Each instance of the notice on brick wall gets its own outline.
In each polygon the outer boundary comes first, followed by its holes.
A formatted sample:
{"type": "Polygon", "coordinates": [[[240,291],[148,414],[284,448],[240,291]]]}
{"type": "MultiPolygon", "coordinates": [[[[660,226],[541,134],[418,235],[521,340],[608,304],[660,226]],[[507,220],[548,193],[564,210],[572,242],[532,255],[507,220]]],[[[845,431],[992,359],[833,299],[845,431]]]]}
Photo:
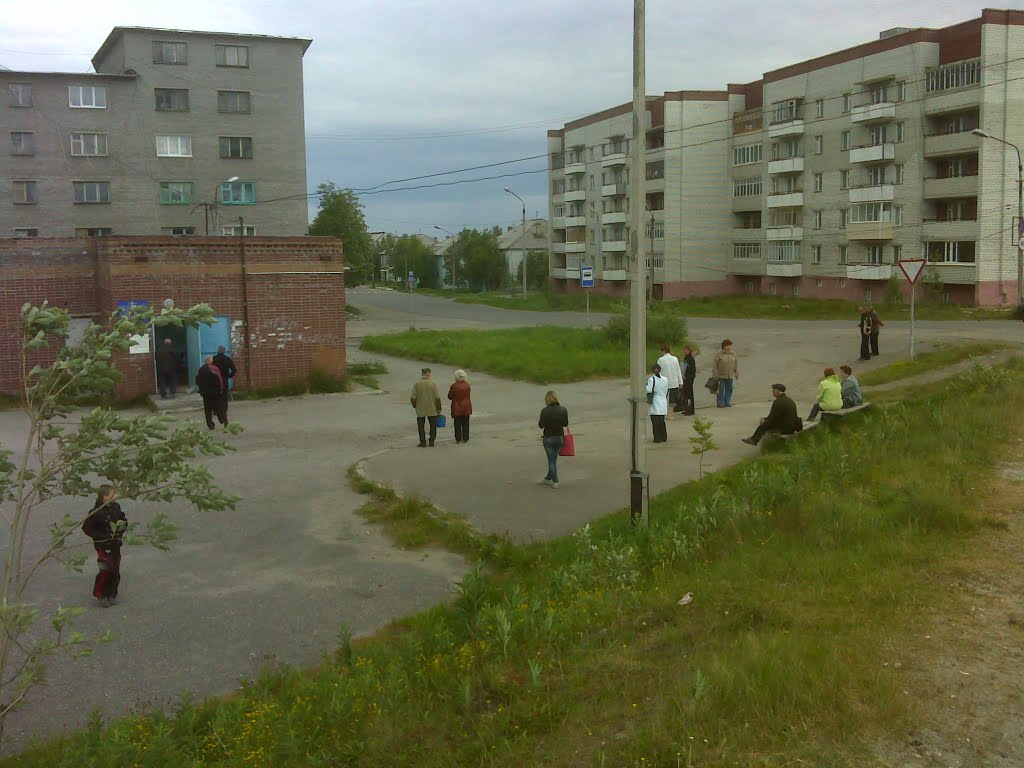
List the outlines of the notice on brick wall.
{"type": "Polygon", "coordinates": [[[131,345],[129,349],[129,354],[150,354],[150,338],[149,334],[140,334],[131,336],[131,345]]]}

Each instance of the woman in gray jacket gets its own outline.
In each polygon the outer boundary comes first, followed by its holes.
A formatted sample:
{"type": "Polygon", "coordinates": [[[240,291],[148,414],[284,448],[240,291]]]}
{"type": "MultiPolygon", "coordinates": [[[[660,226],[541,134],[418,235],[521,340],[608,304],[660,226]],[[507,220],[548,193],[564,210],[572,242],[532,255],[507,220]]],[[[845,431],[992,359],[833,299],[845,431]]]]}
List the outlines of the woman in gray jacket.
{"type": "Polygon", "coordinates": [[[851,367],[847,365],[842,365],[840,369],[839,377],[841,381],[841,393],[843,404],[843,408],[850,408],[864,403],[863,397],[858,380],[854,377],[851,367]]]}

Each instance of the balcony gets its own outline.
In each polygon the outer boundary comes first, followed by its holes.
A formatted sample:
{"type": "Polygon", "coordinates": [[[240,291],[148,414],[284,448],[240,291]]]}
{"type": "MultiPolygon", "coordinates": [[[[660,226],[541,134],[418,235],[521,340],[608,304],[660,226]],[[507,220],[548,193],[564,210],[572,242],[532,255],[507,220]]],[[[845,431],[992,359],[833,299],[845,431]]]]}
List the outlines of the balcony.
{"type": "Polygon", "coordinates": [[[880,184],[878,185],[868,185],[853,187],[849,188],[849,198],[851,203],[876,202],[893,201],[895,188],[893,184],[880,184]]]}
{"type": "Polygon", "coordinates": [[[576,241],[574,242],[567,242],[565,249],[566,253],[586,253],[586,243],[582,241],[576,241]]]}
{"type": "Polygon", "coordinates": [[[562,242],[554,242],[550,244],[551,252],[557,254],[564,254],[566,251],[566,243],[562,242]]]}
{"type": "Polygon", "coordinates": [[[564,201],[567,202],[582,201],[586,199],[586,189],[575,189],[573,190],[566,190],[564,197],[564,201]]]}
{"type": "Polygon", "coordinates": [[[848,222],[847,227],[847,236],[850,241],[877,241],[890,240],[893,238],[894,226],[891,221],[873,221],[871,222],[848,222]]]}
{"type": "Polygon", "coordinates": [[[978,279],[978,268],[976,264],[964,263],[943,263],[933,262],[928,264],[928,268],[935,267],[938,271],[941,282],[949,284],[970,284],[975,283],[978,279]]]}
{"type": "Polygon", "coordinates": [[[980,104],[981,98],[981,63],[979,58],[955,62],[926,71],[926,89],[925,110],[927,114],[939,114],[955,111],[980,104]]]}
{"type": "Polygon", "coordinates": [[[804,157],[792,157],[784,159],[770,161],[768,164],[768,174],[780,174],[804,172],[804,157]]]}
{"type": "Polygon", "coordinates": [[[582,174],[586,173],[586,166],[585,162],[581,160],[576,160],[578,161],[567,162],[564,168],[565,175],[582,174]]]}
{"type": "Polygon", "coordinates": [[[608,167],[623,166],[626,164],[627,158],[625,152],[615,152],[602,157],[602,167],[608,167]]]}
{"type": "Polygon", "coordinates": [[[963,89],[950,92],[929,93],[924,102],[926,115],[938,115],[962,111],[967,109],[980,107],[982,98],[980,86],[976,85],[963,89]]]}
{"type": "Polygon", "coordinates": [[[627,271],[624,269],[604,269],[601,273],[601,279],[605,281],[627,281],[627,271]]]}
{"type": "Polygon", "coordinates": [[[759,228],[750,228],[734,227],[732,230],[732,241],[758,241],[762,238],[764,230],[759,228]]]}
{"type": "Polygon", "coordinates": [[[889,264],[851,264],[845,265],[845,276],[848,278],[864,280],[888,280],[892,277],[893,271],[893,265],[889,264]]]}
{"type": "Polygon", "coordinates": [[[967,131],[957,133],[926,136],[924,140],[924,157],[930,157],[974,153],[978,151],[981,138],[967,131]]]}
{"type": "Polygon", "coordinates": [[[851,122],[855,124],[868,124],[882,122],[894,119],[896,110],[895,103],[889,102],[879,102],[854,107],[850,115],[851,122]]]}
{"type": "Polygon", "coordinates": [[[925,221],[922,226],[921,235],[922,240],[955,241],[976,241],[979,237],[979,225],[977,220],[957,220],[953,221],[925,221]]]}
{"type": "Polygon", "coordinates": [[[628,244],[626,240],[606,240],[602,242],[602,251],[608,253],[624,253],[627,249],[628,244]]]}
{"type": "Polygon", "coordinates": [[[551,220],[551,225],[552,229],[562,229],[566,227],[565,220],[566,222],[566,217],[562,216],[554,216],[551,220]]]}
{"type": "Polygon", "coordinates": [[[609,196],[622,196],[626,194],[627,190],[627,185],[623,182],[619,182],[617,183],[602,185],[602,196],[608,197],[609,196]]]}
{"type": "Polygon", "coordinates": [[[629,214],[624,211],[614,211],[610,212],[602,213],[601,222],[603,224],[619,224],[626,223],[629,214]]]}
{"type": "Polygon", "coordinates": [[[768,128],[769,139],[774,139],[792,136],[801,136],[804,132],[804,121],[801,117],[786,121],[770,124],[768,128]]]}
{"type": "Polygon", "coordinates": [[[798,277],[803,275],[803,265],[801,261],[795,260],[770,260],[765,264],[767,276],[784,277],[798,277]]]}
{"type": "Polygon", "coordinates": [[[566,270],[563,268],[551,267],[549,270],[550,277],[555,278],[559,278],[563,279],[566,278],[566,270]]]}
{"type": "Polygon", "coordinates": [[[884,143],[875,145],[854,148],[850,150],[849,158],[851,163],[869,163],[890,162],[895,160],[895,144],[891,143],[884,143]]]}
{"type": "Polygon", "coordinates": [[[960,176],[947,178],[925,178],[923,186],[923,196],[928,199],[937,198],[976,197],[978,193],[978,176],[960,176]]]}
{"type": "Polygon", "coordinates": [[[580,227],[586,226],[586,217],[582,215],[571,215],[564,218],[565,228],[580,227]]]}
{"type": "Polygon", "coordinates": [[[732,257],[730,264],[730,272],[734,274],[756,276],[761,276],[765,274],[765,263],[758,258],[740,258],[732,257]]]}
{"type": "Polygon", "coordinates": [[[781,226],[769,226],[766,231],[766,237],[768,241],[785,240],[801,240],[803,235],[803,230],[801,226],[787,225],[781,226]]]}
{"type": "Polygon", "coordinates": [[[763,196],[761,194],[737,197],[733,197],[732,202],[732,211],[738,213],[743,212],[758,211],[762,209],[763,205],[763,196]]]}
{"type": "Polygon", "coordinates": [[[790,193],[773,194],[767,195],[767,208],[790,207],[802,207],[804,203],[802,191],[788,192],[790,193]]]}

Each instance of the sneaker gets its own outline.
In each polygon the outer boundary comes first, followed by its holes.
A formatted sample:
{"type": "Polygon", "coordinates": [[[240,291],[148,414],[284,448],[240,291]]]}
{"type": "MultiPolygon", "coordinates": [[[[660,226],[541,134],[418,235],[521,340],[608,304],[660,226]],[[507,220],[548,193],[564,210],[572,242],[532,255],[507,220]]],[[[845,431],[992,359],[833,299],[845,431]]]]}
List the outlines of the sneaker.
{"type": "Polygon", "coordinates": [[[540,481],[538,481],[537,485],[550,485],[551,481],[547,478],[545,478],[540,481]]]}
{"type": "Polygon", "coordinates": [[[555,481],[551,481],[550,483],[550,487],[554,488],[552,489],[556,489],[559,487],[559,483],[555,481]]]}
{"type": "Polygon", "coordinates": [[[98,605],[105,608],[110,607],[111,603],[109,598],[101,597],[103,598],[98,598],[98,605]]]}
{"type": "Polygon", "coordinates": [[[757,442],[753,440],[754,439],[747,437],[749,438],[742,438],[741,441],[742,442],[749,445],[756,446],[757,442]]]}
{"type": "Polygon", "coordinates": [[[420,442],[422,443],[418,443],[417,447],[424,448],[422,447],[427,447],[427,444],[424,442],[420,442]]]}

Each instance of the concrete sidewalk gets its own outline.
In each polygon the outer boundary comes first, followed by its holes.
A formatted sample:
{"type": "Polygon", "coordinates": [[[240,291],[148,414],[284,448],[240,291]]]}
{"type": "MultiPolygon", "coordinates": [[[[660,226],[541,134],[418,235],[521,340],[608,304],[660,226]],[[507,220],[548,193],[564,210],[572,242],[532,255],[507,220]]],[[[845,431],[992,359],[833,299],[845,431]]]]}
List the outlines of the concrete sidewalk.
{"type": "MultiPolygon", "coordinates": [[[[576,457],[560,457],[558,467],[560,486],[557,490],[539,483],[546,471],[546,459],[536,424],[526,424],[521,428],[486,431],[471,419],[471,439],[467,445],[455,445],[450,428],[440,430],[436,448],[401,447],[386,449],[365,460],[366,477],[402,492],[423,496],[445,510],[462,514],[478,531],[507,535],[516,542],[555,538],[572,532],[590,521],[628,507],[629,446],[628,415],[624,406],[620,418],[587,419],[570,424],[575,437],[576,457]]],[[[713,407],[698,409],[698,414],[713,421],[713,435],[720,449],[705,455],[704,472],[713,471],[757,454],[758,449],[741,443],[739,439],[750,435],[769,407],[767,403],[747,403],[723,409],[713,407]]],[[[691,454],[692,418],[677,414],[668,424],[668,443],[647,446],[651,496],[698,478],[698,457],[691,454]]]]}

